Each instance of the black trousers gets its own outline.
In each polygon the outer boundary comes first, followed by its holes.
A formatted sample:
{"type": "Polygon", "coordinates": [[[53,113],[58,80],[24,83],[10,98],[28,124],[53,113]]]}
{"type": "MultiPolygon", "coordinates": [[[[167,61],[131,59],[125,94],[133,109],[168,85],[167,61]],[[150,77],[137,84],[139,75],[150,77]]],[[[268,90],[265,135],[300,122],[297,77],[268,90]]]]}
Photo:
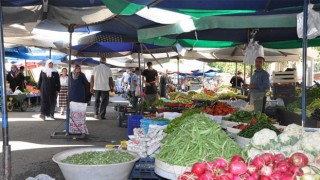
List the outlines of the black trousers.
{"type": "Polygon", "coordinates": [[[101,118],[105,118],[106,113],[106,109],[109,103],[109,91],[105,91],[95,90],[95,115],[99,115],[101,118]]]}

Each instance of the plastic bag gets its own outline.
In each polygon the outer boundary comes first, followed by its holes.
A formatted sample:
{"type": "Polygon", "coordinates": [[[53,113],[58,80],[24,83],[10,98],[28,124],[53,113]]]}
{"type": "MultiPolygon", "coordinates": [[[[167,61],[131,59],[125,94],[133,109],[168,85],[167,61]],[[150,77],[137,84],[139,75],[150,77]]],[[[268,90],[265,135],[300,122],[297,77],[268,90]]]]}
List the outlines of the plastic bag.
{"type": "Polygon", "coordinates": [[[86,124],[86,115],[87,103],[71,102],[70,103],[70,114],[69,129],[69,133],[74,134],[80,134],[84,133],[88,134],[88,130],[86,124]]]}
{"type": "Polygon", "coordinates": [[[18,89],[16,89],[13,94],[14,95],[18,95],[23,93],[18,89]]]}
{"type": "Polygon", "coordinates": [[[255,59],[260,56],[263,57],[264,55],[264,51],[263,46],[259,45],[256,41],[253,41],[251,40],[248,45],[246,49],[246,51],[244,59],[244,63],[247,64],[254,65],[255,63],[255,59]]]}
{"type": "MultiPolygon", "coordinates": [[[[320,35],[320,13],[316,12],[318,11],[313,10],[313,4],[309,4],[308,7],[308,11],[307,32],[307,39],[311,39],[315,38],[320,35]]],[[[303,12],[302,12],[297,15],[297,33],[299,38],[303,38],[303,12]]]]}
{"type": "Polygon", "coordinates": [[[25,180],[55,180],[55,179],[45,174],[41,174],[37,175],[37,176],[33,178],[34,177],[29,177],[25,180]]]}

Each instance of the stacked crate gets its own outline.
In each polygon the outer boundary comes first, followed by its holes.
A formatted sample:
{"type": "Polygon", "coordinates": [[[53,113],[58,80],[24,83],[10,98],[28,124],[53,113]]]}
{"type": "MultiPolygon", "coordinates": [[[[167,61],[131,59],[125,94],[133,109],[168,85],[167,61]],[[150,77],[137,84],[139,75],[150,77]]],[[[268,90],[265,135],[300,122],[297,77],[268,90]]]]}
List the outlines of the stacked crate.
{"type": "Polygon", "coordinates": [[[271,95],[271,99],[273,99],[282,98],[286,104],[294,99],[296,93],[295,88],[296,90],[296,84],[297,78],[296,71],[287,71],[285,72],[273,72],[272,76],[271,95]]]}

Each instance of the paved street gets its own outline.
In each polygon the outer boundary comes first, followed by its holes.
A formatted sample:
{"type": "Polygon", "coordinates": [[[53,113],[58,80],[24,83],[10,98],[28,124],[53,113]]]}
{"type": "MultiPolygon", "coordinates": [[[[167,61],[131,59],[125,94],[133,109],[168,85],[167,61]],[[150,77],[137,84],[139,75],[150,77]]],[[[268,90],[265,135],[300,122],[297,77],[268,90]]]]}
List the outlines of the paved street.
{"type": "MultiPolygon", "coordinates": [[[[87,106],[87,125],[90,135],[88,139],[84,140],[62,139],[51,139],[50,136],[52,132],[63,132],[65,125],[65,117],[59,115],[58,110],[55,116],[56,120],[43,121],[39,119],[39,107],[33,107],[32,109],[28,109],[29,112],[9,112],[9,138],[12,151],[12,172],[14,180],[23,180],[29,177],[34,177],[41,173],[49,175],[57,180],[62,180],[64,179],[58,167],[51,159],[54,154],[67,149],[79,147],[93,146],[100,147],[110,143],[118,144],[119,141],[127,138],[127,128],[118,128],[117,114],[114,110],[114,105],[127,102],[119,96],[110,98],[111,103],[108,105],[106,120],[95,120],[93,117],[93,106],[87,106]]],[[[2,134],[1,136],[1,145],[2,143],[2,134]]],[[[2,155],[2,147],[0,151],[2,155]]],[[[2,157],[0,160],[2,165],[2,157]]],[[[2,173],[1,171],[0,180],[1,178],[2,173]]],[[[94,102],[90,103],[93,105],[94,102]]]]}

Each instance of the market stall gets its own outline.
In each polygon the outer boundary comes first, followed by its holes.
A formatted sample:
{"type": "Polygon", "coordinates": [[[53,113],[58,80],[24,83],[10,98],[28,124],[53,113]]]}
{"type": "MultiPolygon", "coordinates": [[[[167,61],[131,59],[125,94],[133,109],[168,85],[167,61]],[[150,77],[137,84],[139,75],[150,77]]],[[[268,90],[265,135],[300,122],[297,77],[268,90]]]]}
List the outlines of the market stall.
{"type": "MultiPolygon", "coordinates": [[[[153,158],[155,168],[151,170],[153,179],[182,179],[189,180],[200,179],[230,179],[234,178],[247,179],[259,179],[269,177],[288,178],[307,177],[318,178],[319,168],[319,151],[316,143],[310,143],[311,139],[319,140],[320,131],[310,131],[296,124],[279,125],[277,119],[270,118],[266,114],[252,112],[252,108],[246,101],[232,99],[237,96],[230,93],[224,94],[206,90],[198,93],[194,92],[169,94],[170,98],[167,102],[157,101],[162,108],[179,106],[185,108],[180,112],[161,112],[156,114],[157,118],[153,117],[145,118],[141,116],[140,128],[133,128],[133,135],[129,135],[128,149],[139,154],[144,158],[153,158]],[[195,103],[191,106],[185,106],[194,101],[202,100],[204,103],[195,103]],[[146,129],[146,121],[154,123],[148,123],[150,129],[146,129]],[[298,159],[303,161],[298,163],[298,159]]],[[[137,177],[132,174],[132,178],[137,177]]]]}

